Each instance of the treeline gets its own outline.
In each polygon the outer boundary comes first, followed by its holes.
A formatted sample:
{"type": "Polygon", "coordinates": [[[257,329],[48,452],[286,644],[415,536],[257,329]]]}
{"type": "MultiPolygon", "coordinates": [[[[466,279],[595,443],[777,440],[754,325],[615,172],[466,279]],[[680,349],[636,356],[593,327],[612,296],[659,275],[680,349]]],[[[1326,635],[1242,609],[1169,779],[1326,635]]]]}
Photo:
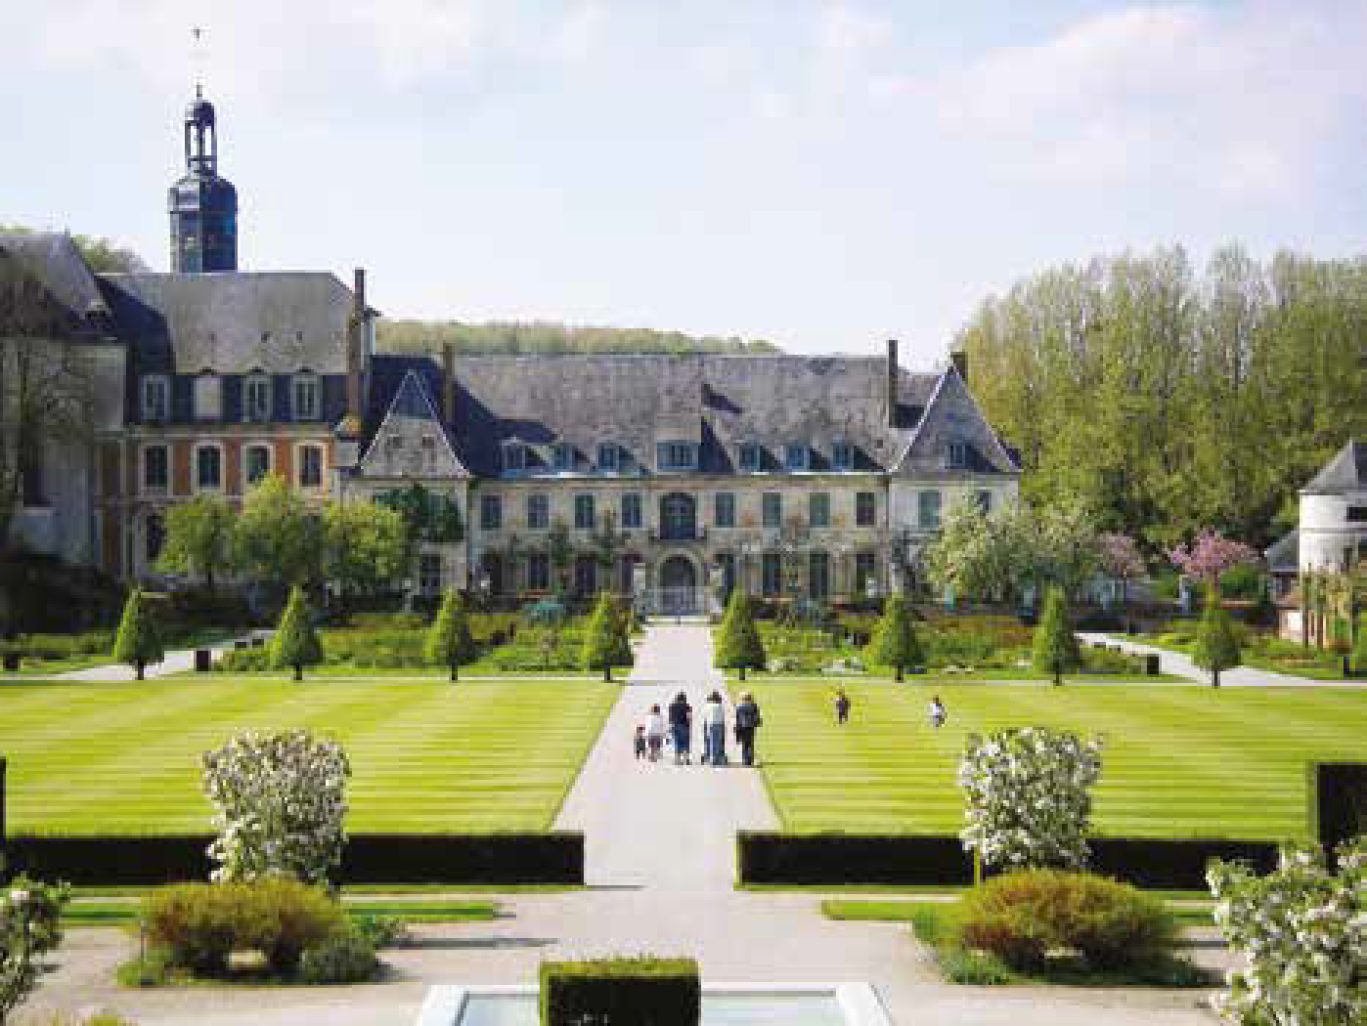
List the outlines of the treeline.
{"type": "Polygon", "coordinates": [[[686,354],[701,353],[732,354],[761,354],[781,352],[773,343],[711,336],[697,337],[678,332],[636,328],[575,326],[554,322],[490,322],[477,324],[454,321],[397,320],[380,320],[376,345],[390,353],[418,353],[435,351],[450,342],[463,354],[686,354]]]}
{"type": "MultiPolygon", "coordinates": [[[[141,272],[149,270],[148,265],[136,252],[107,238],[82,235],[71,235],[72,242],[81,253],[91,270],[96,273],[125,272],[141,272]]],[[[0,224],[0,233],[32,234],[35,230],[27,226],[0,224]]]]}
{"type": "Polygon", "coordinates": [[[1083,500],[1095,511],[1101,529],[1129,533],[1154,548],[1192,537],[1201,528],[1214,528],[1262,548],[1295,524],[1297,492],[1350,437],[1367,437],[1367,257],[1325,261],[1283,252],[1264,265],[1234,246],[1218,251],[1199,275],[1180,246],[1144,255],[1098,257],[1084,266],[1064,265],[1019,282],[1003,297],[990,297],[955,340],[967,358],[970,384],[991,422],[1023,456],[1026,497],[1043,502],[1083,500]]]}

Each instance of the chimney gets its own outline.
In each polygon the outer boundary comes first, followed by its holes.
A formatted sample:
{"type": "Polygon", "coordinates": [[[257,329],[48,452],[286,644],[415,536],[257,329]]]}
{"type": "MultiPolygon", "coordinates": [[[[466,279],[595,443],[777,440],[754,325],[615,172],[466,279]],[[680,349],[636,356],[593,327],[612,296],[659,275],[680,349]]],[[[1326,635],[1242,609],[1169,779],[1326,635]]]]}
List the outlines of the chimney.
{"type": "Polygon", "coordinates": [[[442,417],[445,423],[449,425],[454,423],[456,411],[455,349],[454,343],[446,343],[443,347],[443,368],[442,417]]]}
{"type": "Polygon", "coordinates": [[[898,341],[890,338],[887,342],[886,380],[886,390],[885,401],[887,426],[893,428],[898,427],[898,341]]]}
{"type": "Polygon", "coordinates": [[[354,273],[353,306],[347,342],[347,364],[346,409],[348,426],[354,434],[359,435],[361,424],[361,382],[363,358],[363,347],[366,329],[367,311],[365,292],[365,270],[357,267],[354,273]]]}
{"type": "Polygon", "coordinates": [[[952,364],[966,385],[968,381],[968,369],[967,354],[962,348],[952,350],[950,355],[952,364]]]}

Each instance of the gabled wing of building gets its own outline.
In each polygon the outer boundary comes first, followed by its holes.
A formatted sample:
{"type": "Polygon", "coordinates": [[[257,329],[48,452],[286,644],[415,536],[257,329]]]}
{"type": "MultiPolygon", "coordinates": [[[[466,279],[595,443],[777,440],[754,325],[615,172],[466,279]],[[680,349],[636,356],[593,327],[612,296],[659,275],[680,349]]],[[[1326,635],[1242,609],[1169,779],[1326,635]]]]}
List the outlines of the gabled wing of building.
{"type": "Polygon", "coordinates": [[[467,478],[470,474],[455,453],[435,400],[424,376],[410,367],[400,382],[379,425],[360,460],[360,471],[363,476],[374,478],[467,478]]]}
{"type": "Polygon", "coordinates": [[[1019,476],[1021,467],[988,423],[958,370],[951,364],[939,377],[916,427],[892,469],[897,475],[921,477],[932,480],[948,472],[1019,476]]]}

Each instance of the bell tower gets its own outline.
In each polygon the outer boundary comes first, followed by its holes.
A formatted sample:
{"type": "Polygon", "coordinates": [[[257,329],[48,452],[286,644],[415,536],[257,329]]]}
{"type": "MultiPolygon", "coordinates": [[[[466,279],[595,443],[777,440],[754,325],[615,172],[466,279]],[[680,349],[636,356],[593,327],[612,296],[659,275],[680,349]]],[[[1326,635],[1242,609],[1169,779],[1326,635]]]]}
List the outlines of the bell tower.
{"type": "MultiPolygon", "coordinates": [[[[235,187],[218,173],[216,113],[213,104],[204,98],[202,84],[196,83],[194,100],[187,107],[184,119],[184,146],[186,174],[168,190],[168,205],[170,224],[170,264],[172,272],[189,273],[237,270],[237,197],[235,187]]],[[[195,40],[200,40],[202,30],[194,29],[195,40]]]]}

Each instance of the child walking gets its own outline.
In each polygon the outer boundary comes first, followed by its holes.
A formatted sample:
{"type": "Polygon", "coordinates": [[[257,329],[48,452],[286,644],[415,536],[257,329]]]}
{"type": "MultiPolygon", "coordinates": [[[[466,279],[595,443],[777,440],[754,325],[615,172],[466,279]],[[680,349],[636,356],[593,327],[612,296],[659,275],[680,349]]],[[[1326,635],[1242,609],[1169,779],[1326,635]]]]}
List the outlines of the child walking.
{"type": "Polygon", "coordinates": [[[647,718],[646,731],[650,762],[658,762],[660,758],[665,730],[664,720],[659,705],[654,703],[647,718]]]}
{"type": "Polygon", "coordinates": [[[644,725],[639,724],[635,727],[634,740],[634,754],[636,759],[639,760],[645,757],[647,753],[647,741],[644,725]]]}

